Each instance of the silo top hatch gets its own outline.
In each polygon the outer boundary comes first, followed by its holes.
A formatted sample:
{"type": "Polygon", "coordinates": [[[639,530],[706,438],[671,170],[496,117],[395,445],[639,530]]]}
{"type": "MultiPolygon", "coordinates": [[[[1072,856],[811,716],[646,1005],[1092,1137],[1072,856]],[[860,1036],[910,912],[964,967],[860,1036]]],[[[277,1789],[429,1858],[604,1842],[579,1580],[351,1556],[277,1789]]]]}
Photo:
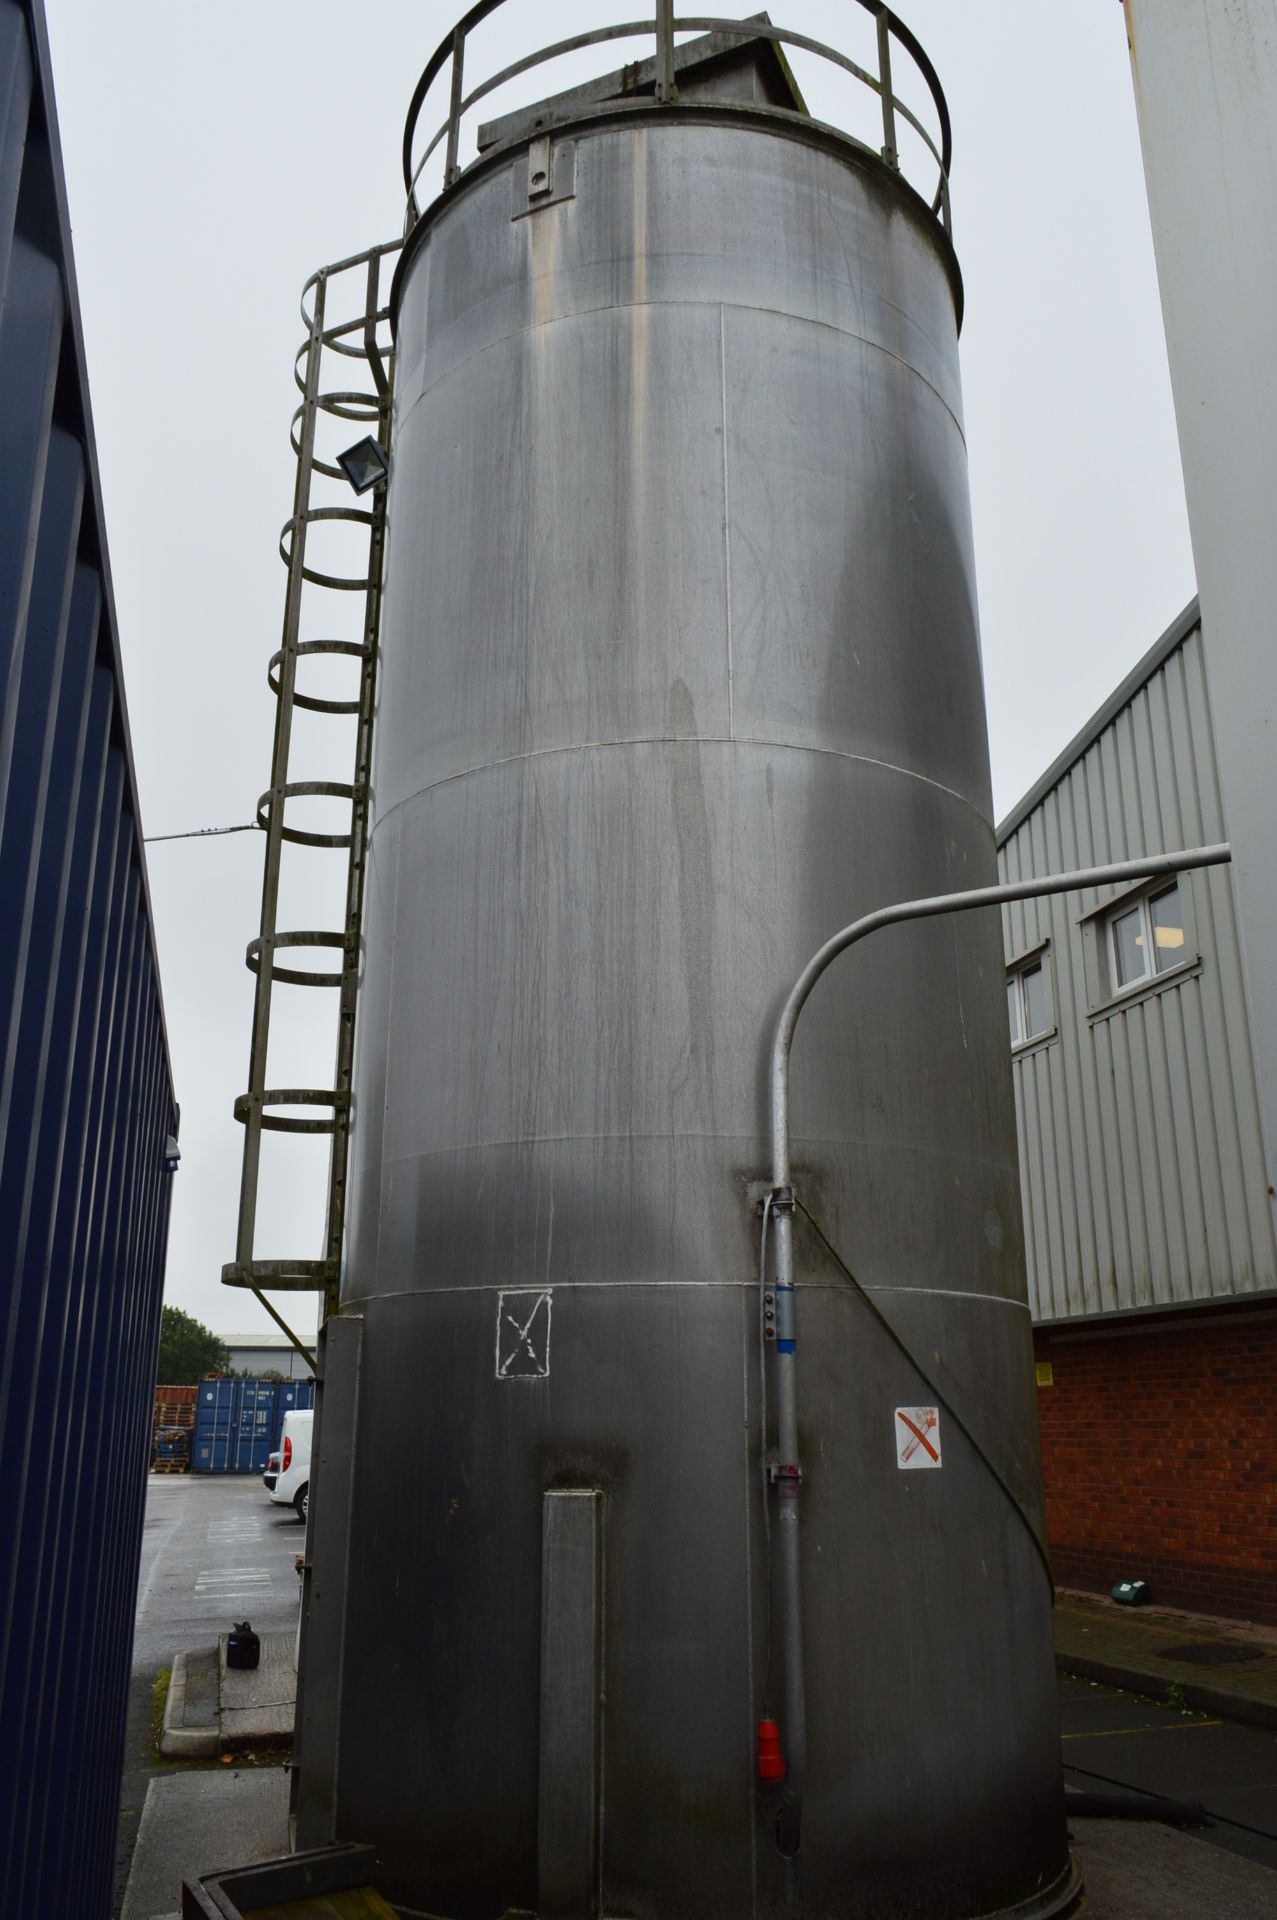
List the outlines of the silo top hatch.
{"type": "MultiPolygon", "coordinates": [[[[484,65],[492,46],[476,47],[477,32],[490,17],[508,8],[510,28],[518,28],[518,0],[479,0],[437,47],[421,76],[409,106],[403,144],[407,236],[412,236],[459,183],[550,131],[632,115],[676,113],[683,118],[744,117],[772,132],[835,147],[896,185],[904,205],[931,225],[950,274],[960,322],[962,299],[960,277],[952,246],[949,186],[953,145],[948,110],[936,71],[916,37],[890,9],[874,0],[856,0],[847,22],[848,47],[835,47],[774,22],[765,11],[741,18],[675,15],[667,0],[652,20],[601,26],[526,53],[493,72],[484,65]],[[640,58],[536,100],[520,103],[518,83],[541,67],[575,59],[614,42],[642,53],[640,58]],[[463,144],[474,141],[475,157],[463,160],[463,144]]],[[[409,237],[399,275],[415,249],[409,237]]]]}

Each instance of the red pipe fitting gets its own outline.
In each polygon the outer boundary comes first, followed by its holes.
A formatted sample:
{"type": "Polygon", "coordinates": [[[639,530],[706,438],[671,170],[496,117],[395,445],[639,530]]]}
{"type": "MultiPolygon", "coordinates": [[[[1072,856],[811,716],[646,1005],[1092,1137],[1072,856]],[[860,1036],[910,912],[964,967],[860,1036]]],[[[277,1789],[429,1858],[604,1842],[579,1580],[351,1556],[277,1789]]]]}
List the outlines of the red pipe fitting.
{"type": "Polygon", "coordinates": [[[786,1767],[781,1752],[779,1726],[772,1718],[759,1721],[757,1767],[759,1779],[763,1781],[776,1781],[784,1778],[786,1767]]]}

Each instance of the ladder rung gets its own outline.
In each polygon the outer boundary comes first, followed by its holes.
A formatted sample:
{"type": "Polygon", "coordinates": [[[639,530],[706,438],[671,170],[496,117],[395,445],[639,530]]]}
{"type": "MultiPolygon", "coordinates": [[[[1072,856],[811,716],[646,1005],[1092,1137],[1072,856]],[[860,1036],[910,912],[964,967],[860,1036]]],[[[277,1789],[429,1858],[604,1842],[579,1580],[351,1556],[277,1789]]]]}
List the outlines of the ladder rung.
{"type": "Polygon", "coordinates": [[[322,1291],[339,1279],[339,1262],[335,1259],[255,1259],[247,1263],[232,1262],[222,1266],[222,1284],[253,1289],[261,1286],[273,1291],[322,1291]]]}
{"type": "Polygon", "coordinates": [[[234,1118],[246,1125],[255,1103],[262,1108],[260,1123],[262,1130],[304,1134],[333,1133],[337,1115],[346,1111],[350,1104],[349,1092],[324,1089],[281,1089],[265,1089],[256,1100],[251,1092],[240,1095],[234,1102],[234,1118]],[[325,1107],[332,1110],[332,1117],[325,1119],[304,1119],[268,1111],[272,1107],[325,1107]]]}
{"type": "MultiPolygon", "coordinates": [[[[319,948],[331,949],[345,952],[348,946],[357,957],[357,944],[347,935],[333,931],[312,931],[277,931],[273,937],[273,950],[319,948]]],[[[274,981],[305,986],[340,987],[345,980],[345,971],[323,971],[282,966],[275,962],[272,966],[272,977],[274,981]]],[[[260,969],[261,935],[248,942],[245,965],[256,975],[260,969]]]]}

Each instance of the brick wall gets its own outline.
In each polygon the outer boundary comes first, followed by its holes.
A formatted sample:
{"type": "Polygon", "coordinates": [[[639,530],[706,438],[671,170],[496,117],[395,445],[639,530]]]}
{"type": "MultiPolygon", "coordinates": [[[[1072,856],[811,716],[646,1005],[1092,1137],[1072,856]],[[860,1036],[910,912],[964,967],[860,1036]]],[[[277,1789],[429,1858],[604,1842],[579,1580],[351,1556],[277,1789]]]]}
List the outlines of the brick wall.
{"type": "Polygon", "coordinates": [[[1277,1308],[1269,1318],[1195,1325],[1195,1316],[1078,1339],[1036,1333],[1036,1359],[1051,1363],[1055,1382],[1038,1390],[1049,1538],[1057,1583],[1106,1593],[1119,1578],[1144,1577],[1158,1603],[1245,1619],[1277,1622],[1277,1308]]]}

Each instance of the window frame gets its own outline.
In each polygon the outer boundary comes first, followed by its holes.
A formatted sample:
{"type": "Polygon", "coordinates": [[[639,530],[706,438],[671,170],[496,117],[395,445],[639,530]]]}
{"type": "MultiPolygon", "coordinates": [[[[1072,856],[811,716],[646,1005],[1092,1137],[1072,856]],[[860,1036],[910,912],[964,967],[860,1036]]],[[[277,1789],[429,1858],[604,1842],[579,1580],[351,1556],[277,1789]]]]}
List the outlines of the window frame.
{"type": "Polygon", "coordinates": [[[1078,916],[1077,923],[1082,935],[1089,1022],[1105,1019],[1200,972],[1202,965],[1198,941],[1192,871],[1158,875],[1155,879],[1137,882],[1078,916]],[[1152,943],[1151,907],[1159,898],[1178,887],[1184,940],[1180,958],[1164,970],[1147,971],[1121,986],[1118,982],[1114,940],[1115,923],[1134,909],[1139,909],[1147,954],[1156,951],[1152,943]]]}
{"type": "Polygon", "coordinates": [[[1191,949],[1186,890],[1181,876],[1176,875],[1167,883],[1163,879],[1135,895],[1122,898],[1105,917],[1103,921],[1110,997],[1117,1000],[1155,985],[1189,964],[1191,949]],[[1165,966],[1159,968],[1152,910],[1155,903],[1176,891],[1180,898],[1180,916],[1184,955],[1165,966]],[[1118,923],[1134,913],[1139,914],[1144,971],[1124,981],[1120,979],[1116,931],[1118,923]]]}
{"type": "Polygon", "coordinates": [[[1053,1039],[1058,1033],[1055,987],[1049,957],[1050,943],[1047,939],[1015,956],[1006,966],[1006,980],[1008,991],[1008,1023],[1012,1055],[1018,1056],[1053,1039]],[[1046,1026],[1030,1035],[1024,1031],[1026,1003],[1023,984],[1026,977],[1035,972],[1041,972],[1047,997],[1046,1026]],[[1017,1030],[1010,1030],[1009,1007],[1010,993],[1014,989],[1016,999],[1017,1030]]]}

